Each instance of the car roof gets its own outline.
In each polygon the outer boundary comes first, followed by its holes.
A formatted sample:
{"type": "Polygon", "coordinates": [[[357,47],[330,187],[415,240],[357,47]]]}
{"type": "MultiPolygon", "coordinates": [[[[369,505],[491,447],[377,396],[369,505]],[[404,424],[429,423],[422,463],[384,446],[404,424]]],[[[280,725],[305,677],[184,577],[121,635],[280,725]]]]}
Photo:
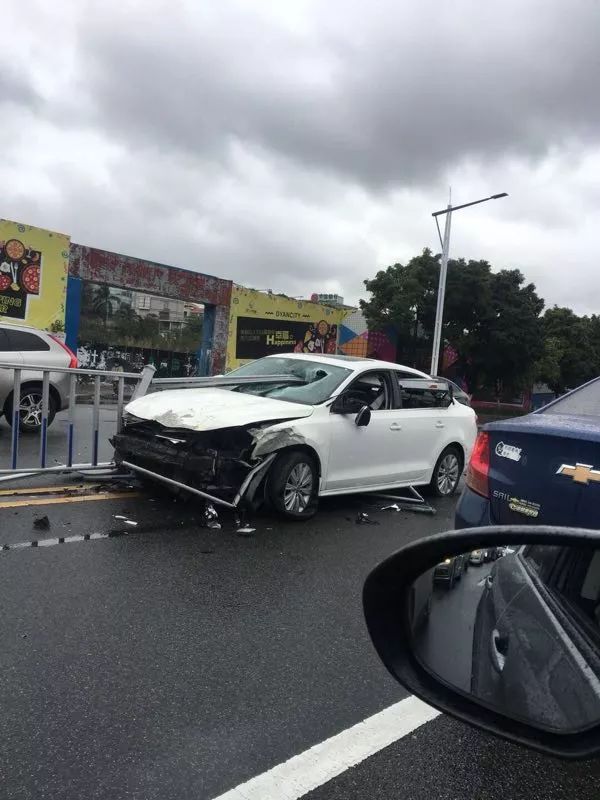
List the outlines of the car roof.
{"type": "Polygon", "coordinates": [[[273,354],[266,357],[283,357],[293,359],[332,364],[333,365],[343,367],[357,373],[370,369],[381,369],[402,371],[411,373],[418,377],[430,377],[425,373],[413,368],[392,362],[368,358],[363,358],[341,355],[328,355],[304,353],[282,353],[280,354],[273,354]]]}
{"type": "Polygon", "coordinates": [[[19,330],[36,333],[43,334],[47,334],[47,331],[42,330],[30,325],[25,324],[21,322],[21,323],[16,324],[7,319],[0,318],[0,328],[5,327],[13,328],[19,330]]]}

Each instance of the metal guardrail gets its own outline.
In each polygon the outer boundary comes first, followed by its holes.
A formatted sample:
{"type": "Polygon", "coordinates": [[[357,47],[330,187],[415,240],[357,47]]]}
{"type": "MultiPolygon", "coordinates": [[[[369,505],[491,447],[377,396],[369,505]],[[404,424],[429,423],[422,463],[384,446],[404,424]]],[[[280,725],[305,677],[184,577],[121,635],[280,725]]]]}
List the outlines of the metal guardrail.
{"type": "Polygon", "coordinates": [[[139,373],[132,373],[120,371],[96,370],[39,365],[19,364],[8,362],[0,362],[0,369],[8,369],[13,371],[13,400],[11,414],[11,466],[7,469],[0,469],[0,481],[9,479],[14,476],[34,474],[41,472],[57,472],[78,471],[84,469],[103,469],[114,466],[112,462],[99,463],[99,440],[101,381],[107,378],[117,383],[117,432],[122,428],[125,380],[137,380],[131,400],[146,394],[156,371],[154,366],[148,365],[139,373]],[[42,385],[39,467],[25,468],[18,468],[19,450],[22,372],[40,373],[42,385]],[[50,384],[50,374],[69,374],[67,445],[65,464],[55,467],[47,467],[47,437],[49,410],[50,384]],[[94,381],[92,423],[92,458],[89,464],[73,464],[75,423],[76,385],[78,375],[92,377],[94,381]]]}

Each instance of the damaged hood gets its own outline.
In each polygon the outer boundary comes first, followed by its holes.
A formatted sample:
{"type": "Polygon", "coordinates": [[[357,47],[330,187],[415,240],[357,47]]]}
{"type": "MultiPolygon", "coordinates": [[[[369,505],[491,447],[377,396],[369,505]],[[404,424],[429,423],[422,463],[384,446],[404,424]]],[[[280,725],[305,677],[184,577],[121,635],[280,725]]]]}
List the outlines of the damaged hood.
{"type": "Polygon", "coordinates": [[[125,411],[140,419],[154,421],[166,427],[205,431],[271,421],[279,421],[309,417],[313,412],[313,406],[305,405],[216,388],[201,388],[199,389],[182,389],[159,392],[145,396],[133,401],[126,406],[125,411]]]}

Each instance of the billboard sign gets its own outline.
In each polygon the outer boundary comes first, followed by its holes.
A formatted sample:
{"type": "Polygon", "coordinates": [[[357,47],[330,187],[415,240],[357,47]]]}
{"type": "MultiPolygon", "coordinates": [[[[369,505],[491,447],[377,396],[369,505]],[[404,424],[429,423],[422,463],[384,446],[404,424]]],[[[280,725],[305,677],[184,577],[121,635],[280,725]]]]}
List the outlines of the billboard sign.
{"type": "Polygon", "coordinates": [[[321,354],[335,354],[337,350],[339,325],[348,313],[348,309],[335,308],[308,301],[291,298],[281,295],[269,294],[234,285],[232,292],[227,358],[227,369],[233,369],[251,360],[277,353],[297,352],[321,354]]]}
{"type": "Polygon", "coordinates": [[[70,239],[65,235],[38,228],[0,219],[0,319],[28,324],[43,329],[64,325],[66,291],[68,271],[70,239]]]}

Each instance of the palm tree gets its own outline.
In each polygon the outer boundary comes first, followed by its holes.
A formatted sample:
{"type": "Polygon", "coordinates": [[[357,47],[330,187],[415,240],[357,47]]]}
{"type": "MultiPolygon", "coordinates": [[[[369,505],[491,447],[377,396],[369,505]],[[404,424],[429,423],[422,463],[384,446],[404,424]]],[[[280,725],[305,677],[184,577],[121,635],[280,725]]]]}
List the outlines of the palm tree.
{"type": "Polygon", "coordinates": [[[111,287],[107,285],[100,285],[94,292],[92,300],[92,307],[95,313],[104,316],[105,323],[108,323],[108,318],[113,316],[116,309],[122,305],[122,300],[117,296],[111,293],[111,287]]]}

